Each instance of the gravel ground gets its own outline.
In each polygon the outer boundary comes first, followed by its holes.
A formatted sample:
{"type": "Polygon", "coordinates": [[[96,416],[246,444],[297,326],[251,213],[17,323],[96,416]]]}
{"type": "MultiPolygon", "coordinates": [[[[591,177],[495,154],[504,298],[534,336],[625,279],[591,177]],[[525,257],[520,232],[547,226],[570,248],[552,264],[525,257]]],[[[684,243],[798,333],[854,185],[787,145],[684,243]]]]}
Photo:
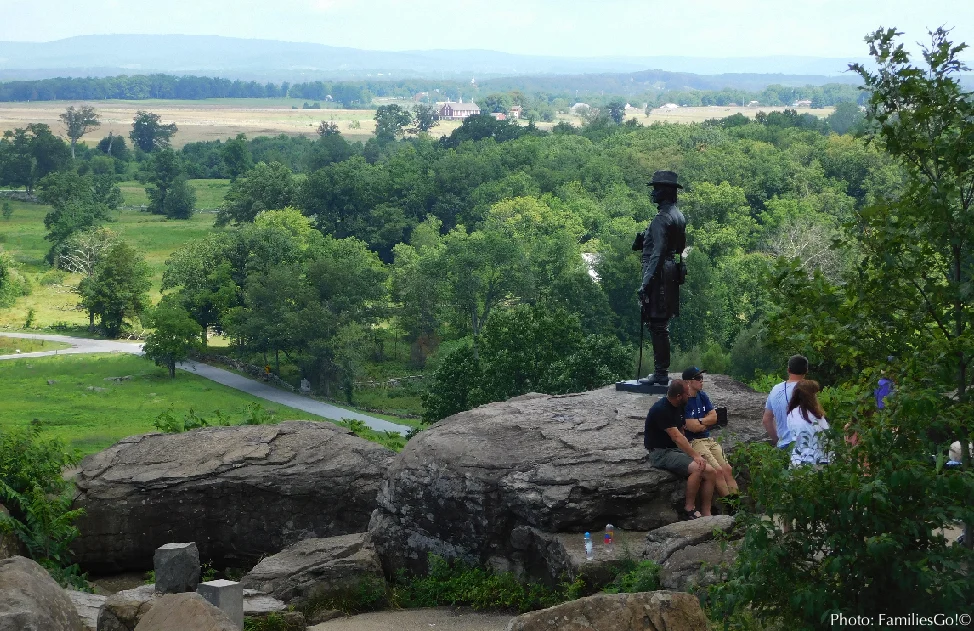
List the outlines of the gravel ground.
{"type": "Polygon", "coordinates": [[[340,618],[309,627],[309,631],[504,631],[512,615],[477,612],[467,608],[440,607],[436,608],[373,612],[346,618],[340,618]]]}

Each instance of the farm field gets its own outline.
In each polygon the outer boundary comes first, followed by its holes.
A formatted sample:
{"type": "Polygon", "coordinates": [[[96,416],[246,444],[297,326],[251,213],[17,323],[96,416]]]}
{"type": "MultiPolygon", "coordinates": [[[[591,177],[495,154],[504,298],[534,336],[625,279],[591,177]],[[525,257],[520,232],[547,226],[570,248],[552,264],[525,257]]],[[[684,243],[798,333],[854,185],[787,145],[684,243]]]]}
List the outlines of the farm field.
{"type": "Polygon", "coordinates": [[[190,410],[214,424],[217,410],[233,424],[241,423],[250,413],[250,406],[258,402],[275,422],[283,420],[325,420],[312,414],[265,401],[198,376],[180,371],[175,379],[169,379],[166,370],[136,355],[76,355],[0,361],[0,399],[5,403],[0,408],[0,429],[33,425],[40,428],[42,436],[57,437],[86,454],[99,451],[127,436],[156,431],[153,424],[157,417],[171,408],[174,417],[180,421],[190,410]],[[126,375],[132,378],[118,381],[105,380],[126,375]]]}
{"type": "MultiPolygon", "coordinates": [[[[317,110],[300,109],[304,101],[299,99],[208,99],[196,101],[162,100],[127,101],[96,101],[84,103],[94,106],[101,117],[102,126],[84,137],[81,142],[96,143],[110,132],[127,137],[136,111],[147,110],[160,115],[165,123],[175,122],[179,129],[173,138],[173,145],[178,148],[190,142],[227,139],[243,133],[250,137],[284,134],[314,137],[317,126],[323,120],[337,123],[342,134],[350,141],[365,141],[375,133],[374,110],[348,110],[328,108],[317,110]]],[[[31,103],[0,103],[0,132],[36,122],[48,124],[56,134],[63,134],[63,126],[58,117],[68,106],[81,103],[62,101],[47,101],[31,103]]],[[[752,118],[760,111],[781,111],[785,107],[743,107],[710,106],[681,108],[674,110],[653,110],[649,118],[639,109],[631,117],[644,124],[660,121],[690,123],[729,116],[738,113],[752,118]]],[[[460,121],[442,121],[429,132],[435,137],[448,135],[460,125],[460,121]]],[[[578,126],[582,122],[578,116],[561,115],[556,122],[565,121],[578,126]]],[[[822,117],[828,116],[833,108],[800,110],[822,117]]],[[[410,107],[412,101],[387,101],[410,107]]],[[[555,123],[538,123],[538,128],[547,129],[555,123]]]]}

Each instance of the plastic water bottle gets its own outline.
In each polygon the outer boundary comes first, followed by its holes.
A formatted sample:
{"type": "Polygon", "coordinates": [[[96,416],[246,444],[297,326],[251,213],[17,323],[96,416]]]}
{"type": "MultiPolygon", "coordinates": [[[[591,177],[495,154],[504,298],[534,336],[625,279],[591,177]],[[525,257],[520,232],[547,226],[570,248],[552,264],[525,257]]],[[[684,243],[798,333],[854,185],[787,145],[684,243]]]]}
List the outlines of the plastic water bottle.
{"type": "Polygon", "coordinates": [[[594,558],[593,548],[593,544],[590,532],[585,532],[584,537],[585,552],[587,561],[592,561],[594,558]]]}
{"type": "Polygon", "coordinates": [[[614,526],[611,524],[607,524],[605,531],[604,540],[604,545],[605,549],[608,553],[612,553],[614,550],[614,526]]]}

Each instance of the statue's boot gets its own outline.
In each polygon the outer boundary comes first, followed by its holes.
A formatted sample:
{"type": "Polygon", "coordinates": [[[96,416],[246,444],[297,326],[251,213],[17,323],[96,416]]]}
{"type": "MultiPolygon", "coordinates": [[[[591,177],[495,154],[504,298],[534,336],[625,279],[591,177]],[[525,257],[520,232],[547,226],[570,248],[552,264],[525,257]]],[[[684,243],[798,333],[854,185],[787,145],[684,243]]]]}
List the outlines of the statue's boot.
{"type": "Polygon", "coordinates": [[[668,319],[652,319],[649,326],[654,356],[654,373],[652,376],[652,383],[660,385],[668,385],[669,381],[668,375],[671,357],[670,352],[670,341],[668,329],[668,319]]]}

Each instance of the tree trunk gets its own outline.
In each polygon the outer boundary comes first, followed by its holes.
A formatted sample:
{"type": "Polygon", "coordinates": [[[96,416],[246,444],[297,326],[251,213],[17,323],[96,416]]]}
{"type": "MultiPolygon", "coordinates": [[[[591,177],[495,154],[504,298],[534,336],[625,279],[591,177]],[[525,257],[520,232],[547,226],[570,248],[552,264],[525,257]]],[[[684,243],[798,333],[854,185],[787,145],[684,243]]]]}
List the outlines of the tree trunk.
{"type": "Polygon", "coordinates": [[[88,330],[89,334],[94,332],[94,312],[91,310],[89,310],[89,323],[88,330]]]}
{"type": "Polygon", "coordinates": [[[72,162],[75,158],[75,147],[76,141],[75,137],[70,139],[70,144],[72,162]]]}
{"type": "Polygon", "coordinates": [[[170,359],[167,364],[167,366],[170,378],[173,379],[175,378],[176,363],[174,360],[170,359]]]}
{"type": "Polygon", "coordinates": [[[479,361],[478,342],[479,325],[476,305],[471,308],[472,327],[473,349],[473,356],[475,361],[479,361]]]}
{"type": "Polygon", "coordinates": [[[279,350],[275,348],[275,371],[277,375],[280,375],[280,369],[279,350]]]}
{"type": "Polygon", "coordinates": [[[207,340],[208,327],[204,326],[202,331],[201,340],[201,345],[204,350],[207,348],[208,338],[207,340]]]}

